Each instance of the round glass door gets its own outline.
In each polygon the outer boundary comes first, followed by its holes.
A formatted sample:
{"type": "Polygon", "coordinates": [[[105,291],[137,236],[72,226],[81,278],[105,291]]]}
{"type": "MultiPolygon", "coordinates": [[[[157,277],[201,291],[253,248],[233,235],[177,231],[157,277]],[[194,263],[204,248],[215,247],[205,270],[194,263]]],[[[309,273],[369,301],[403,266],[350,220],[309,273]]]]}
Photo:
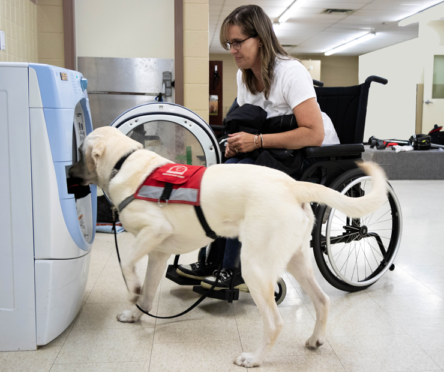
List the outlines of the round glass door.
{"type": "Polygon", "coordinates": [[[130,131],[127,136],[139,142],[147,149],[176,163],[182,164],[206,166],[207,163],[204,151],[200,143],[193,133],[182,126],[174,122],[165,120],[155,120],[142,123],[130,131]]]}

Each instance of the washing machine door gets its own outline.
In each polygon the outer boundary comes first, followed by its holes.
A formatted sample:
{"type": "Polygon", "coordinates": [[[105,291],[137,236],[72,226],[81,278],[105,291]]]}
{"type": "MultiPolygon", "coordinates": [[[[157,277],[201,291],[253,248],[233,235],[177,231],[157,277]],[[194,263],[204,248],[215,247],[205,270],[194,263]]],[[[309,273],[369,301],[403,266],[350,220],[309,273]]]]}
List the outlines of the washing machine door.
{"type": "Polygon", "coordinates": [[[121,132],[142,144],[147,149],[154,152],[163,157],[180,164],[210,166],[221,162],[221,156],[217,140],[211,128],[203,119],[193,112],[179,105],[164,102],[160,103],[155,102],[135,107],[123,114],[110,125],[118,128],[121,132]]]}

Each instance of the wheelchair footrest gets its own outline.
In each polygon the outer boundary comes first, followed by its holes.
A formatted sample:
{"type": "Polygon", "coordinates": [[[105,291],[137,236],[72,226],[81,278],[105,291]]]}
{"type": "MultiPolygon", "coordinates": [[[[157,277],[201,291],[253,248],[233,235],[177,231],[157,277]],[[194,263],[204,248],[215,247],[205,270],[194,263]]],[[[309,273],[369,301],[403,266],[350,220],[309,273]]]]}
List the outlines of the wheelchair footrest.
{"type": "MultiPolygon", "coordinates": [[[[231,290],[227,289],[225,290],[215,290],[207,297],[212,298],[214,298],[227,301],[230,303],[239,299],[239,289],[235,289],[231,290]]],[[[209,290],[206,289],[199,285],[193,287],[193,291],[197,293],[202,295],[206,294],[209,290]]]]}
{"type": "Polygon", "coordinates": [[[177,266],[173,265],[169,265],[167,269],[166,275],[166,279],[167,278],[180,285],[192,285],[194,286],[200,284],[201,280],[200,280],[189,278],[184,277],[178,274],[176,270],[177,266]]]}

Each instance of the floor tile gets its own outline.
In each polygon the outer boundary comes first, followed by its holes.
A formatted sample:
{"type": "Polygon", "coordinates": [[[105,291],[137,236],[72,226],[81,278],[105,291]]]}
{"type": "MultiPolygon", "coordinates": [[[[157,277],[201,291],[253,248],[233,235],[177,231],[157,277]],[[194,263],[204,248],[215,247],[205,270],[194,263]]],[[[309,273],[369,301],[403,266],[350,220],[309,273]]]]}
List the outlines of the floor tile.
{"type": "MultiPolygon", "coordinates": [[[[314,328],[314,324],[298,323],[288,323],[290,324],[285,324],[269,355],[274,356],[305,355],[309,356],[318,355],[328,355],[334,353],[328,342],[323,345],[314,351],[305,347],[306,340],[312,335],[314,328]]],[[[263,334],[263,329],[262,324],[256,323],[251,323],[247,324],[239,324],[238,327],[243,349],[246,352],[253,352],[258,348],[262,340],[263,334]]]]}
{"type": "Polygon", "coordinates": [[[91,363],[69,364],[57,364],[52,367],[50,372],[148,372],[149,368],[149,362],[124,362],[122,363],[91,363]]]}
{"type": "Polygon", "coordinates": [[[72,324],[61,335],[47,345],[39,347],[36,351],[6,352],[0,352],[0,372],[46,372],[50,370],[60,351],[66,341],[68,336],[72,330],[72,324]]]}
{"type": "Polygon", "coordinates": [[[137,361],[146,362],[150,359],[154,330],[151,328],[133,327],[129,327],[125,329],[82,329],[74,330],[70,333],[54,364],[88,363],[113,362],[133,362],[137,361]]]}
{"type": "Polygon", "coordinates": [[[154,344],[151,361],[150,372],[230,372],[245,371],[248,369],[234,365],[233,361],[242,351],[240,342],[234,338],[228,341],[210,341],[204,342],[168,343],[154,344]]]}
{"type": "MultiPolygon", "coordinates": [[[[80,313],[73,330],[88,329],[125,329],[129,327],[148,327],[153,328],[155,325],[155,319],[144,315],[139,322],[133,323],[122,323],[117,320],[116,316],[126,310],[133,309],[133,305],[128,302],[123,303],[89,303],[85,304],[80,313]]],[[[154,306],[157,307],[157,301],[154,306]]]]}
{"type": "Polygon", "coordinates": [[[327,371],[332,372],[341,372],[345,370],[340,361],[333,353],[328,355],[300,355],[294,356],[288,355],[268,357],[263,365],[253,371],[276,372],[288,372],[293,371],[316,372],[323,372],[327,371]]]}
{"type": "Polygon", "coordinates": [[[371,337],[356,337],[352,336],[340,337],[329,337],[328,339],[334,351],[347,371],[403,371],[440,370],[439,366],[407,335],[383,335],[377,336],[375,335],[371,337]]]}
{"type": "Polygon", "coordinates": [[[180,318],[174,322],[157,324],[155,330],[154,343],[179,343],[198,342],[223,341],[235,340],[238,339],[238,331],[234,317],[222,317],[220,318],[197,320],[192,319],[188,320],[180,320],[180,318]]]}

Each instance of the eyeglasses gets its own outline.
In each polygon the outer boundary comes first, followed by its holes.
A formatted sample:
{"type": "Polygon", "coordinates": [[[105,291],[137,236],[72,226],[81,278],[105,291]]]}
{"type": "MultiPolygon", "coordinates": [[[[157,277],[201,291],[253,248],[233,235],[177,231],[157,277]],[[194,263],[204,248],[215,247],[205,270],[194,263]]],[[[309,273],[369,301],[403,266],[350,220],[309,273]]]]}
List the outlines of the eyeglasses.
{"type": "Polygon", "coordinates": [[[232,46],[235,50],[240,50],[242,46],[242,43],[247,40],[256,36],[251,36],[243,40],[230,42],[228,40],[226,43],[228,51],[229,50],[230,50],[232,46]]]}

